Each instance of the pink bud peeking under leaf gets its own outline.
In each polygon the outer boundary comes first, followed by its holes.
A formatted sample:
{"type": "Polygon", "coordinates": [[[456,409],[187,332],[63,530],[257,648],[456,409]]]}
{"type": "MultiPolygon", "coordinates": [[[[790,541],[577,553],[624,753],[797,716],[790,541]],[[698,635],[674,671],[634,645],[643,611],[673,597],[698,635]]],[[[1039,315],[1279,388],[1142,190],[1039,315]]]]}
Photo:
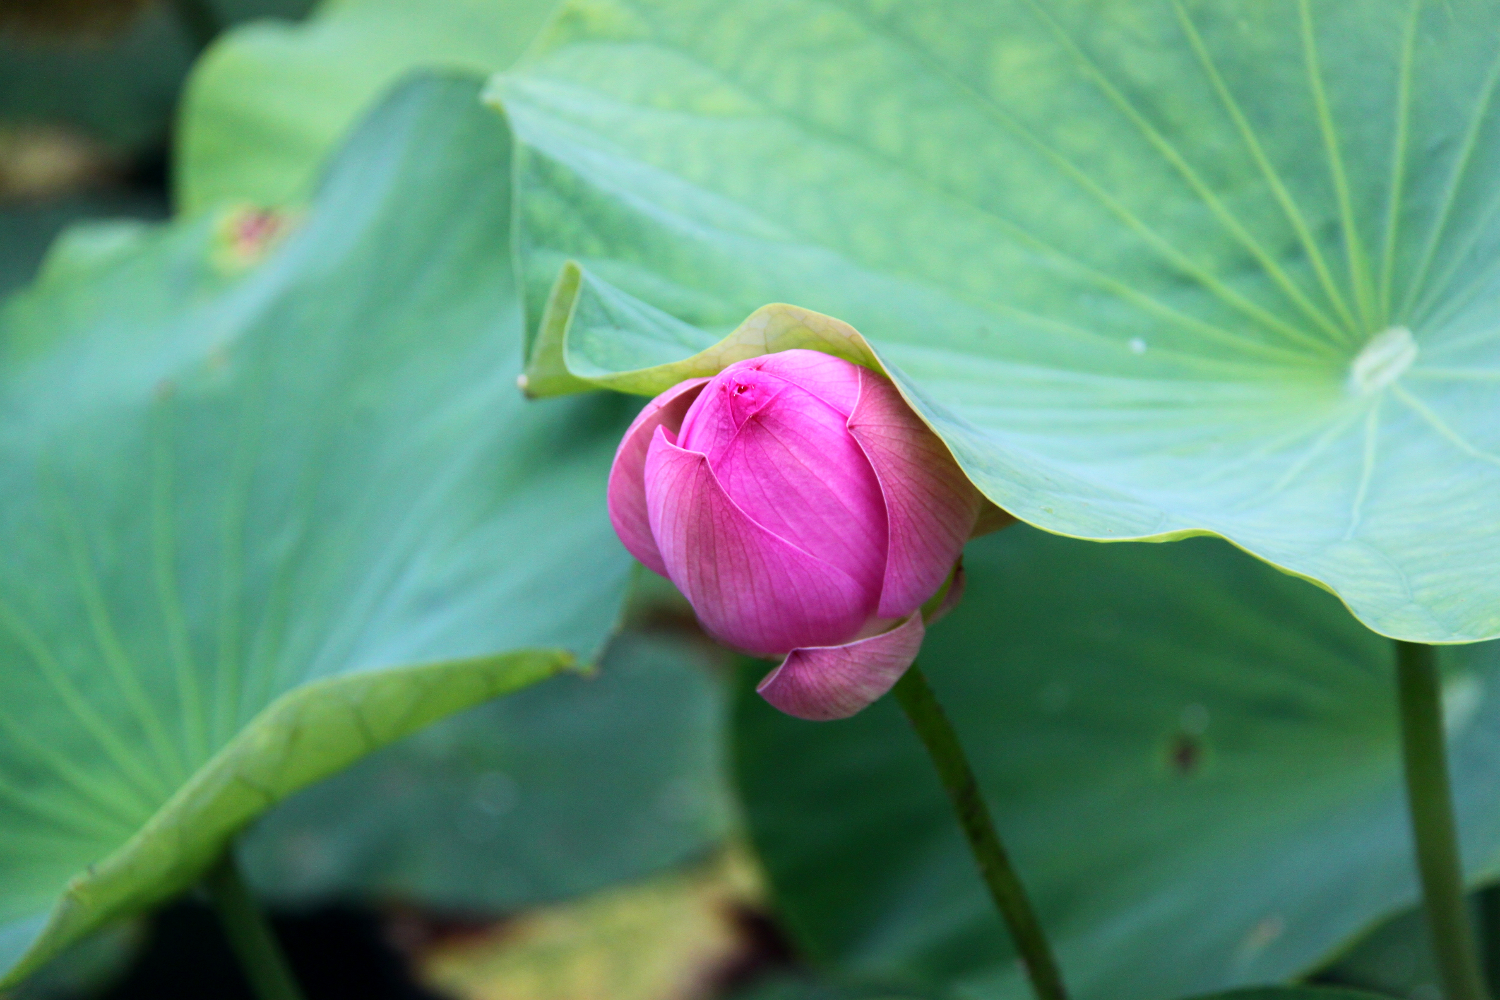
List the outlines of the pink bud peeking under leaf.
{"type": "MultiPolygon", "coordinates": [[[[937,436],[914,413],[888,379],[870,370],[814,350],[791,350],[734,363],[717,376],[684,381],[651,400],[627,431],[611,469],[608,500],[612,523],[627,549],[646,566],[671,580],[690,602],[707,633],[727,645],[759,656],[785,658],[757,688],[772,705],[791,715],[820,720],[851,716],[887,692],[915,658],[925,633],[921,608],[949,579],[985,503],[937,436]]],[[[956,600],[961,579],[956,577],[943,606],[956,600]]]]}

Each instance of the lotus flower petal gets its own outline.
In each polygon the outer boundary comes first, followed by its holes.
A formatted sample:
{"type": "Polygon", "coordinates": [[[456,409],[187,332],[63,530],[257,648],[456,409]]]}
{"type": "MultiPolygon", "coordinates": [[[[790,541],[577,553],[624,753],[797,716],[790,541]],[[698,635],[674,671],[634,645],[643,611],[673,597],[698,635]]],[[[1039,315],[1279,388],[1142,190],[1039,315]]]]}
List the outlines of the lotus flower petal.
{"type": "Polygon", "coordinates": [[[941,586],[974,528],[981,508],[982,496],[965,476],[941,440],[923,423],[890,382],[862,368],[860,398],[848,421],[848,431],[859,443],[879,479],[885,500],[888,528],[888,549],[882,594],[877,613],[884,618],[911,614],[941,586]]]}
{"type": "Polygon", "coordinates": [[[679,443],[708,454],[716,435],[733,433],[746,418],[768,403],[784,385],[794,385],[828,405],[845,417],[852,413],[860,393],[860,367],[842,359],[816,351],[795,349],[735,362],[721,371],[714,381],[725,383],[733,382],[742,387],[727,400],[735,405],[726,409],[723,399],[706,398],[699,404],[691,407],[678,433],[679,443]],[[697,427],[700,415],[712,425],[724,421],[718,426],[697,427]],[[771,386],[767,394],[755,395],[761,385],[771,386]]]}
{"type": "Polygon", "coordinates": [[[757,523],[733,502],[715,476],[705,455],[679,447],[670,431],[659,425],[649,448],[645,471],[646,497],[651,529],[669,577],[690,601],[706,631],[720,642],[757,655],[775,656],[810,642],[833,645],[855,635],[874,610],[878,596],[838,567],[811,555],[757,523]]]}
{"type": "Polygon", "coordinates": [[[607,494],[608,511],[615,530],[628,551],[642,563],[660,575],[668,576],[657,545],[651,533],[645,494],[645,467],[647,455],[656,427],[665,427],[676,432],[689,408],[709,379],[698,378],[684,381],[658,396],[646,405],[628,428],[617,451],[610,473],[607,494]]]}
{"type": "Polygon", "coordinates": [[[800,549],[847,572],[874,597],[882,588],[887,551],[886,502],[869,460],[846,426],[847,416],[803,388],[763,369],[743,367],[716,378],[696,400],[677,440],[684,449],[705,454],[716,477],[733,502],[754,521],[800,549]]]}
{"type": "Polygon", "coordinates": [[[840,358],[819,351],[803,349],[793,349],[763,356],[738,363],[776,376],[799,387],[820,399],[845,416],[852,412],[859,398],[861,368],[840,358]]]}
{"type": "Polygon", "coordinates": [[[817,722],[851,717],[889,691],[916,658],[925,633],[921,614],[912,614],[903,624],[878,635],[837,646],[793,649],[784,662],[761,681],[756,690],[773,706],[787,714],[817,722]]]}

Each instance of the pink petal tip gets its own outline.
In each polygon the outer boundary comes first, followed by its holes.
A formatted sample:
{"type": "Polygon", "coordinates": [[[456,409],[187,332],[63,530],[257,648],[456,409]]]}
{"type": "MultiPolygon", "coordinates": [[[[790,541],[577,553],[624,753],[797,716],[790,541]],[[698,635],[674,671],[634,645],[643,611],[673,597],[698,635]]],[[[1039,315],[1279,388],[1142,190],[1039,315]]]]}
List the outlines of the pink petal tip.
{"type": "Polygon", "coordinates": [[[785,714],[812,721],[829,721],[853,716],[889,691],[917,657],[925,632],[921,614],[914,614],[901,625],[878,635],[837,646],[795,648],[782,664],[764,678],[756,689],[767,701],[785,714]]]}

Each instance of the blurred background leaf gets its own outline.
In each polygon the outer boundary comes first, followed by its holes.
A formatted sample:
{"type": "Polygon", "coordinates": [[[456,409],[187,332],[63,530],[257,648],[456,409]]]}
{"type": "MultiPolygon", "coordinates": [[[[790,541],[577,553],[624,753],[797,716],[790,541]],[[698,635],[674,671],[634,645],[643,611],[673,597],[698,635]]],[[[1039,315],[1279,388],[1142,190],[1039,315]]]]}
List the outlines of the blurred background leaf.
{"type": "Polygon", "coordinates": [[[839,986],[813,980],[787,977],[776,977],[747,990],[732,995],[734,1000],[929,1000],[932,996],[903,991],[898,993],[884,988],[869,986],[839,986]]]}
{"type": "Polygon", "coordinates": [[[1,867],[17,874],[0,885],[0,967],[20,975],[103,921],[155,904],[190,884],[243,823],[283,796],[437,717],[552,674],[576,654],[590,658],[614,625],[631,562],[613,539],[602,504],[604,474],[629,408],[602,396],[556,406],[527,404],[514,389],[521,324],[508,256],[508,139],[502,124],[477,104],[477,83],[460,79],[417,81],[389,101],[352,140],[306,221],[254,212],[221,213],[159,230],[94,230],[61,245],[39,282],[0,312],[0,407],[6,412],[0,545],[10,568],[0,595],[0,761],[1,867]]]}
{"type": "MultiPolygon", "coordinates": [[[[1409,1000],[1442,1000],[1440,977],[1432,951],[1429,926],[1424,915],[1418,907],[1399,913],[1377,926],[1318,973],[1317,982],[1355,987],[1409,1000]]],[[[1500,886],[1490,884],[1471,894],[1469,900],[1470,914],[1483,949],[1487,976],[1492,990],[1500,985],[1500,886]]]]}
{"type": "MultiPolygon", "coordinates": [[[[1319,980],[1378,991],[1382,994],[1414,1000],[1442,1000],[1443,994],[1439,984],[1439,974],[1432,955],[1427,922],[1419,909],[1411,909],[1394,916],[1373,930],[1318,975],[1319,980]]],[[[1482,940],[1491,941],[1494,929],[1477,922],[1482,940]]],[[[1479,918],[1478,907],[1472,907],[1474,917],[1479,918]]]]}
{"type": "MultiPolygon", "coordinates": [[[[179,93],[198,46],[172,2],[143,3],[103,0],[23,0],[0,11],[0,297],[28,283],[52,241],[66,226],[98,217],[123,217],[158,220],[167,217],[167,145],[176,119],[179,93]]],[[[297,18],[307,11],[313,0],[203,0],[224,25],[262,17],[297,18]]]]}
{"type": "Polygon", "coordinates": [[[1310,987],[1287,986],[1287,987],[1256,988],[1234,991],[1195,998],[1193,1000],[1371,1000],[1375,995],[1351,990],[1310,987]]]}
{"type": "Polygon", "coordinates": [[[303,24],[265,22],[236,29],[219,40],[195,69],[185,93],[176,152],[175,197],[179,210],[190,214],[226,200],[270,206],[296,203],[308,197],[321,165],[348,128],[400,78],[417,68],[491,72],[509,67],[556,7],[558,0],[425,0],[420,5],[396,0],[328,0],[303,24]]]}
{"type": "MultiPolygon", "coordinates": [[[[96,9],[97,26],[90,26],[90,14],[83,11],[54,30],[28,31],[12,20],[0,34],[0,128],[41,124],[60,125],[79,132],[118,155],[141,153],[166,143],[176,112],[178,93],[199,47],[171,2],[124,4],[133,10],[111,11],[121,3],[71,4],[96,9]]],[[[221,23],[227,25],[258,18],[296,18],[306,13],[313,0],[206,0],[221,23]]]]}
{"type": "Polygon", "coordinates": [[[423,958],[423,978],[434,989],[460,1000],[703,1000],[719,994],[720,979],[732,973],[745,948],[739,913],[760,901],[759,875],[742,851],[728,850],[710,862],[573,903],[535,910],[496,927],[491,933],[436,948],[423,958]]]}
{"type": "Polygon", "coordinates": [[[164,218],[165,206],[147,194],[111,192],[50,200],[45,203],[0,207],[0,281],[0,297],[24,287],[36,274],[49,249],[60,234],[72,225],[85,224],[101,216],[117,216],[151,220],[164,218]]]}
{"type": "Polygon", "coordinates": [[[711,672],[720,657],[703,639],[661,629],[620,634],[610,645],[595,677],[566,677],[468,711],[384,750],[277,806],[247,836],[242,852],[254,888],[273,903],[302,905],[338,897],[404,900],[440,910],[496,914],[592,893],[701,856],[728,835],[732,815],[721,762],[723,685],[711,672]]]}
{"type": "Polygon", "coordinates": [[[121,978],[137,954],[145,936],[144,921],[128,919],[82,939],[65,950],[5,996],[18,1000],[74,1000],[78,998],[96,996],[121,978]]]}
{"type": "MultiPolygon", "coordinates": [[[[1018,526],[970,544],[966,557],[970,586],[959,609],[932,630],[921,659],[969,750],[1001,831],[1053,937],[1065,975],[1079,1000],[1181,996],[1302,975],[1377,920],[1413,902],[1415,888],[1398,761],[1391,643],[1367,631],[1329,594],[1269,568],[1221,542],[1198,538],[1169,546],[1089,544],[1018,526]]],[[[752,835],[787,927],[810,957],[848,975],[955,988],[963,997],[1025,997],[1028,992],[926,759],[897,709],[887,699],[852,720],[812,725],[778,714],[750,692],[764,664],[745,670],[735,732],[738,782],[752,835]]],[[[1500,841],[1500,765],[1492,751],[1500,729],[1500,644],[1444,648],[1445,698],[1461,824],[1471,872],[1493,874],[1500,841]]]]}

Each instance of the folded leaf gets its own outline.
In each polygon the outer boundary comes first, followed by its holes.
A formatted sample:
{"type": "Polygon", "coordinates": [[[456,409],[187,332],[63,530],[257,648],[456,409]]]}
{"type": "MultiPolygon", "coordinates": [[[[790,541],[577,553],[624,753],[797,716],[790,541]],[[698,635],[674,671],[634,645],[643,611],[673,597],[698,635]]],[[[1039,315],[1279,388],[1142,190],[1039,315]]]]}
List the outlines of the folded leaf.
{"type": "Polygon", "coordinates": [[[758,0],[572,0],[519,65],[490,88],[518,133],[519,236],[534,343],[528,376],[540,392],[601,385],[653,394],[680,377],[709,375],[747,353],[815,345],[885,369],[990,501],[1052,532],[1098,540],[1171,539],[1210,532],[1338,593],[1371,629],[1415,641],[1461,642],[1500,637],[1500,393],[1500,132],[1495,111],[1500,7],[1486,1],[1292,0],[1247,5],[1239,0],[945,0],[932,4],[758,0]]]}

